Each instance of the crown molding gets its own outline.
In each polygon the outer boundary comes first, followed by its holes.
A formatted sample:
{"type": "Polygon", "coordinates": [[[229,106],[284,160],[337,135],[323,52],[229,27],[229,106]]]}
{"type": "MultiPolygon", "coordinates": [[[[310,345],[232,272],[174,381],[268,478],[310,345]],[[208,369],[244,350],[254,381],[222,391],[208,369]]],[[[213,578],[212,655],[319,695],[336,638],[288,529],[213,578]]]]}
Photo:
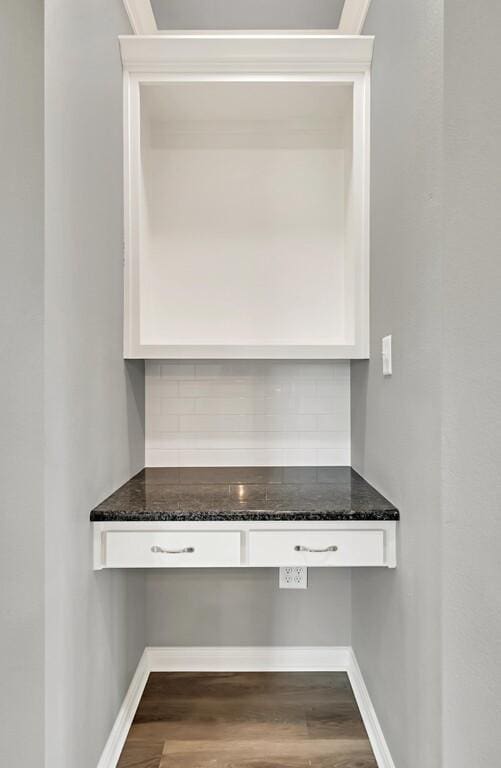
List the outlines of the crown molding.
{"type": "Polygon", "coordinates": [[[296,70],[300,72],[361,72],[369,69],[372,61],[374,38],[370,36],[342,36],[332,33],[293,32],[288,34],[280,33],[220,33],[212,32],[200,33],[175,32],[152,35],[139,35],[120,36],[119,41],[124,69],[129,72],[187,72],[191,71],[224,72],[274,72],[296,70]]]}

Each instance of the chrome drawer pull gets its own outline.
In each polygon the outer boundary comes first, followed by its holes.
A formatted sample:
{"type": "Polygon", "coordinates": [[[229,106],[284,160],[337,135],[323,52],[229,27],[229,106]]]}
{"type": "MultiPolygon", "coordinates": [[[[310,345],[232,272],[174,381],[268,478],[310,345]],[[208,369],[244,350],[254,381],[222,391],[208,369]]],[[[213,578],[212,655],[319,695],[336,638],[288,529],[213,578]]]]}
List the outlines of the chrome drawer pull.
{"type": "Polygon", "coordinates": [[[338,547],[334,545],[319,549],[312,548],[299,545],[294,546],[295,551],[317,553],[334,552],[338,550],[338,547]]]}
{"type": "Polygon", "coordinates": [[[195,551],[194,547],[187,547],[177,550],[168,550],[163,548],[159,546],[151,546],[151,552],[154,553],[175,554],[192,553],[195,551]]]}

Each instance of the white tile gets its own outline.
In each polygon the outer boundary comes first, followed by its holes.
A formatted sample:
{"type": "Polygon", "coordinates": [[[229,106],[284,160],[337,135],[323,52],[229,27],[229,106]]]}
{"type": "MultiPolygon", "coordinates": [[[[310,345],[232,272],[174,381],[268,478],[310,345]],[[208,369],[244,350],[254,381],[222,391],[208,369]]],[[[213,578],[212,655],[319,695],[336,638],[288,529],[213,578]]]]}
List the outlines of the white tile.
{"type": "Polygon", "coordinates": [[[177,381],[156,377],[146,381],[146,391],[151,393],[152,397],[177,397],[179,393],[179,386],[177,381]]]}
{"type": "Polygon", "coordinates": [[[211,450],[215,451],[219,450],[272,449],[283,449],[289,446],[293,448],[297,446],[297,436],[293,433],[279,433],[267,432],[263,433],[255,432],[204,432],[174,433],[160,432],[151,437],[148,444],[150,448],[167,448],[211,450]]]}
{"type": "Polygon", "coordinates": [[[161,406],[162,402],[161,398],[150,395],[150,397],[147,397],[145,407],[147,417],[148,416],[158,416],[161,412],[161,406]]]}
{"type": "Polygon", "coordinates": [[[262,378],[269,374],[271,363],[270,361],[250,360],[235,360],[225,362],[225,372],[229,375],[240,377],[253,377],[262,378]]]}
{"type": "Polygon", "coordinates": [[[187,397],[194,398],[206,396],[210,396],[213,392],[214,382],[208,381],[200,381],[193,379],[195,380],[181,381],[178,382],[178,389],[180,397],[187,397]]]}
{"type": "Polygon", "coordinates": [[[161,413],[150,421],[150,429],[155,432],[162,431],[178,431],[180,423],[179,421],[180,417],[174,414],[161,413]]]}
{"type": "Polygon", "coordinates": [[[313,398],[317,396],[317,382],[305,380],[299,380],[295,381],[292,381],[290,387],[291,393],[299,397],[311,397],[313,398]]]}
{"type": "Polygon", "coordinates": [[[192,378],[195,376],[195,365],[191,363],[164,362],[161,367],[161,374],[162,378],[173,378],[177,379],[192,378]]]}
{"type": "Polygon", "coordinates": [[[316,459],[318,466],[349,466],[351,463],[351,452],[349,447],[342,449],[316,449],[316,459]]]}
{"type": "Polygon", "coordinates": [[[146,361],[145,366],[145,375],[146,379],[151,379],[160,377],[161,373],[161,363],[157,361],[146,361]]]}
{"type": "Polygon", "coordinates": [[[225,362],[221,362],[215,363],[211,361],[200,361],[195,366],[195,374],[197,378],[205,378],[214,377],[219,379],[230,373],[225,362]]]}
{"type": "Polygon", "coordinates": [[[298,433],[298,441],[301,446],[315,448],[338,449],[344,449],[349,442],[350,437],[348,432],[342,431],[323,431],[325,432],[316,431],[312,432],[304,432],[298,433]]]}
{"type": "Polygon", "coordinates": [[[280,449],[293,448],[298,446],[298,437],[297,433],[291,432],[275,432],[269,431],[271,432],[259,432],[247,433],[247,441],[250,446],[254,448],[273,448],[280,449]]]}
{"type": "Polygon", "coordinates": [[[238,450],[194,451],[179,451],[179,466],[281,466],[284,462],[284,452],[280,450],[259,450],[248,449],[243,451],[238,450]]]}
{"type": "Polygon", "coordinates": [[[175,450],[150,450],[147,448],[145,456],[145,463],[146,467],[175,467],[180,465],[179,451],[175,450]]]}
{"type": "Polygon", "coordinates": [[[200,443],[198,433],[184,433],[163,431],[159,431],[150,435],[147,442],[148,449],[153,450],[176,450],[184,448],[198,448],[203,447],[200,443]]]}
{"type": "Polygon", "coordinates": [[[296,448],[294,449],[288,449],[284,451],[284,464],[287,466],[316,466],[316,451],[313,449],[304,449],[296,448]]]}
{"type": "Polygon", "coordinates": [[[214,397],[212,398],[198,398],[196,402],[196,412],[202,414],[240,414],[263,413],[264,407],[264,399],[257,399],[246,397],[214,397]]]}
{"type": "Polygon", "coordinates": [[[262,390],[262,385],[258,382],[257,384],[249,380],[228,378],[229,379],[207,379],[184,381],[179,381],[179,392],[180,396],[203,398],[208,397],[228,398],[233,397],[254,397],[261,394],[262,390]]]}
{"type": "Polygon", "coordinates": [[[334,361],[236,361],[146,361],[146,452],[155,466],[180,464],[185,465],[264,464],[313,465],[320,462],[328,465],[349,463],[350,445],[350,408],[349,363],[334,361]]]}
{"type": "Polygon", "coordinates": [[[334,414],[339,406],[339,400],[335,397],[314,397],[312,398],[300,398],[298,406],[298,413],[321,414],[334,414]]]}
{"type": "Polygon", "coordinates": [[[348,408],[341,409],[340,407],[334,414],[323,414],[315,416],[316,422],[316,429],[321,432],[326,431],[330,431],[343,430],[349,433],[350,427],[350,414],[348,408]]]}
{"type": "Polygon", "coordinates": [[[322,398],[323,397],[333,397],[339,392],[339,388],[343,386],[342,382],[341,384],[337,381],[318,381],[314,383],[313,388],[313,392],[310,396],[322,398]]]}
{"type": "MultiPolygon", "coordinates": [[[[296,375],[298,379],[316,380],[321,379],[328,379],[332,380],[336,378],[337,371],[336,367],[340,364],[333,361],[302,361],[296,363],[296,368],[292,371],[292,375],[296,375]]],[[[346,365],[346,363],[341,363],[341,365],[346,365]]]]}
{"type": "Polygon", "coordinates": [[[268,431],[272,432],[279,431],[283,432],[290,431],[310,431],[316,429],[316,415],[288,414],[255,414],[252,419],[252,429],[258,431],[268,431]]]}
{"type": "Polygon", "coordinates": [[[192,413],[195,411],[196,401],[195,399],[185,398],[162,398],[161,403],[161,410],[162,414],[181,414],[192,413]]]}
{"type": "Polygon", "coordinates": [[[285,394],[287,395],[280,395],[276,394],[271,396],[267,396],[264,401],[264,412],[270,414],[298,414],[299,398],[293,395],[285,394]]]}
{"type": "Polygon", "coordinates": [[[227,414],[223,415],[186,414],[180,416],[180,431],[212,431],[216,432],[225,431],[252,431],[252,416],[248,415],[231,415],[227,414]]]}

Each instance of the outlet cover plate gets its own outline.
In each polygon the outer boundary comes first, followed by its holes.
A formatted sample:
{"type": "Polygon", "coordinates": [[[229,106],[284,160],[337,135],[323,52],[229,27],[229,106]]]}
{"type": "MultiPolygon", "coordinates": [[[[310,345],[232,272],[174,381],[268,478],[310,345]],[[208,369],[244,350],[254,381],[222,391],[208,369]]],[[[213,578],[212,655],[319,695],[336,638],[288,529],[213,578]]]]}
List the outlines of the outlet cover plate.
{"type": "Polygon", "coordinates": [[[295,566],[291,567],[279,567],[279,587],[282,589],[307,589],[307,567],[298,567],[295,566]]]}

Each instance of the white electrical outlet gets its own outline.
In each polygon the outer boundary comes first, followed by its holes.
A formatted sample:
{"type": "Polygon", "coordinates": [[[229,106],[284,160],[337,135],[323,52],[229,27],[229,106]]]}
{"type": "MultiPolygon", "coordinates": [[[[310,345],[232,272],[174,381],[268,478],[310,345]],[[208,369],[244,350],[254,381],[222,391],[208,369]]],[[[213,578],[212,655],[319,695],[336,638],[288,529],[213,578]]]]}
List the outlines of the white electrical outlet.
{"type": "Polygon", "coordinates": [[[279,570],[280,573],[279,578],[279,587],[282,589],[307,589],[307,567],[280,567],[279,570]]]}

